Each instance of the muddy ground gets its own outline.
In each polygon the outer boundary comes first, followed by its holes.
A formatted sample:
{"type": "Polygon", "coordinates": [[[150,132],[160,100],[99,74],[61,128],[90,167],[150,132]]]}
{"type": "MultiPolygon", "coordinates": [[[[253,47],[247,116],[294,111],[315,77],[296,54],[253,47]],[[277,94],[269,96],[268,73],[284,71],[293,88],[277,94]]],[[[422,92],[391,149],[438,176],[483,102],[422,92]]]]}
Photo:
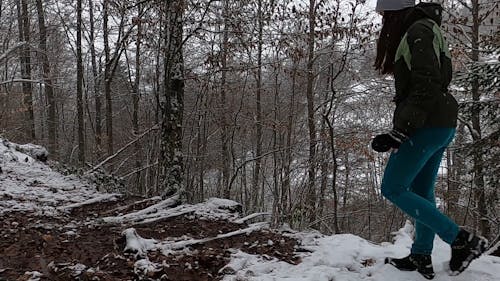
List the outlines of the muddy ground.
{"type": "MultiPolygon", "coordinates": [[[[41,273],[39,280],[167,280],[175,281],[194,280],[221,280],[223,274],[221,270],[229,261],[232,249],[238,249],[253,254],[260,254],[269,259],[275,258],[294,264],[300,262],[295,252],[297,241],[277,233],[265,230],[212,241],[190,247],[187,251],[166,256],[159,252],[148,252],[149,261],[162,264],[161,268],[153,272],[134,272],[134,265],[138,258],[135,253],[124,253],[125,240],[120,233],[130,226],[88,223],[96,218],[125,213],[147,207],[155,201],[133,205],[135,199],[129,198],[113,202],[102,202],[75,209],[61,217],[38,216],[31,213],[13,212],[0,215],[0,280],[36,280],[37,272],[41,273]],[[125,210],[119,206],[128,206],[125,210]]],[[[247,224],[238,224],[223,220],[209,220],[190,215],[176,217],[134,227],[140,236],[160,240],[167,238],[187,236],[193,238],[212,237],[247,227],[247,224]]]]}

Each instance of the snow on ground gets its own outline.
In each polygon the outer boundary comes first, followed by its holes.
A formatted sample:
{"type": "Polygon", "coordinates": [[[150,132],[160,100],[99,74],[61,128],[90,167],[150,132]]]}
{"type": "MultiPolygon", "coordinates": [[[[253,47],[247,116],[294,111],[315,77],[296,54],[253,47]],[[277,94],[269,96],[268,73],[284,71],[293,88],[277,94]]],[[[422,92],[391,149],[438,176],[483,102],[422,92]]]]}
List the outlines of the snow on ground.
{"type": "MultiPolygon", "coordinates": [[[[0,200],[0,214],[11,211],[31,211],[46,215],[53,215],[59,212],[55,208],[65,205],[79,203],[96,198],[99,194],[94,187],[84,181],[73,175],[65,176],[53,170],[45,164],[30,156],[31,155],[38,156],[47,152],[44,148],[34,145],[17,145],[4,140],[0,139],[0,196],[7,200],[0,200]]],[[[106,195],[106,198],[112,198],[113,195],[106,195]]]]}
{"type": "MultiPolygon", "coordinates": [[[[233,273],[225,276],[224,281],[351,281],[365,280],[370,281],[422,281],[426,279],[416,272],[402,272],[390,265],[384,264],[384,257],[405,257],[409,252],[412,241],[411,236],[412,226],[408,224],[395,234],[394,243],[384,243],[380,245],[374,244],[354,235],[348,234],[325,236],[316,233],[298,233],[293,235],[302,240],[302,247],[312,252],[302,255],[302,262],[296,266],[274,259],[248,254],[236,249],[233,253],[231,262],[223,269],[233,273]]],[[[491,256],[483,256],[472,263],[470,267],[459,276],[449,276],[447,272],[447,263],[450,258],[450,250],[448,245],[437,237],[434,244],[433,264],[436,275],[433,281],[500,281],[500,258],[491,256]]]]}
{"type": "Polygon", "coordinates": [[[233,201],[224,199],[214,198],[210,198],[204,202],[195,205],[185,204],[174,207],[179,201],[179,196],[174,196],[141,210],[123,215],[103,218],[103,221],[107,223],[122,223],[145,224],[172,217],[193,214],[201,216],[207,219],[231,219],[231,220],[239,218],[238,210],[241,210],[241,205],[233,201]]]}
{"type": "MultiPolygon", "coordinates": [[[[325,236],[315,232],[287,234],[301,241],[300,254],[302,262],[296,265],[290,264],[265,255],[252,255],[237,249],[232,249],[231,262],[219,272],[226,274],[223,281],[356,281],[360,280],[373,281],[422,281],[426,280],[416,272],[402,272],[389,265],[382,263],[385,257],[402,257],[408,254],[411,243],[412,226],[408,224],[397,233],[393,243],[375,244],[356,236],[348,234],[325,236]]],[[[94,186],[75,176],[65,176],[53,170],[44,163],[38,161],[40,156],[46,153],[45,149],[34,145],[19,146],[0,139],[0,200],[0,214],[16,211],[27,211],[45,215],[55,215],[84,205],[115,200],[121,195],[99,193],[94,186]]],[[[196,205],[176,205],[178,201],[176,197],[159,201],[144,209],[125,214],[102,218],[95,222],[104,223],[138,225],[154,222],[170,217],[182,215],[194,215],[208,219],[225,219],[240,223],[255,216],[268,215],[264,213],[249,216],[243,219],[239,217],[240,205],[234,201],[213,198],[196,205]]],[[[167,254],[189,250],[190,246],[245,233],[249,235],[258,230],[268,227],[266,223],[255,223],[242,229],[210,237],[195,239],[185,236],[180,239],[169,239],[157,240],[140,237],[132,226],[122,232],[127,242],[123,252],[134,252],[141,258],[135,263],[134,270],[138,272],[154,272],[163,266],[147,260],[147,252],[156,249],[160,250],[167,254]]],[[[500,281],[500,257],[484,256],[473,262],[469,268],[459,276],[449,276],[446,271],[450,253],[449,246],[437,238],[435,244],[433,259],[434,268],[437,274],[435,281],[500,281]]],[[[32,272],[33,278],[37,278],[40,272],[32,272]]]]}

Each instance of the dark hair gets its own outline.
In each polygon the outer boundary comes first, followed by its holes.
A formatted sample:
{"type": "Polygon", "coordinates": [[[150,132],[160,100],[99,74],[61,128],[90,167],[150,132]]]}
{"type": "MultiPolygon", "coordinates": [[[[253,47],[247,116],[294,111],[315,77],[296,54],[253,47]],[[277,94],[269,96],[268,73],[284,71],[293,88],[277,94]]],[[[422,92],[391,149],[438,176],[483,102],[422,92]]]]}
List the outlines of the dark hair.
{"type": "Polygon", "coordinates": [[[382,74],[394,74],[394,61],[396,52],[400,42],[406,30],[405,23],[404,25],[405,19],[411,10],[413,8],[406,8],[406,9],[394,11],[384,11],[383,19],[382,20],[383,24],[377,44],[377,53],[374,66],[376,70],[380,70],[382,74]]]}

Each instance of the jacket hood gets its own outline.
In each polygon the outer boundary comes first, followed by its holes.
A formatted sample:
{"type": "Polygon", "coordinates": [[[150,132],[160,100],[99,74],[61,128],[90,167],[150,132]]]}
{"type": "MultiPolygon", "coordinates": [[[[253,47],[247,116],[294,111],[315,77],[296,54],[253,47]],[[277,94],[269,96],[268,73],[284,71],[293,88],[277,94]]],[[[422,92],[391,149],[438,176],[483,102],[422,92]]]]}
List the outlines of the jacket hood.
{"type": "Polygon", "coordinates": [[[443,9],[441,5],[437,3],[424,3],[420,2],[422,3],[417,4],[408,15],[405,20],[405,25],[407,29],[410,26],[415,22],[423,18],[429,18],[436,22],[440,27],[442,20],[442,13],[443,9]]]}

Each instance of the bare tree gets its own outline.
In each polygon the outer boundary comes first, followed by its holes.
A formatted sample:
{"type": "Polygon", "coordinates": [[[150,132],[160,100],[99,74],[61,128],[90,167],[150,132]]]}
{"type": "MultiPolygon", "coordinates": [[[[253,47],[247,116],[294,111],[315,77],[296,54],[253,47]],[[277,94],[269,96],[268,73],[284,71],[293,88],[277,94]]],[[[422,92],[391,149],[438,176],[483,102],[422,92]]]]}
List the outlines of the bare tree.
{"type": "Polygon", "coordinates": [[[31,53],[29,44],[30,40],[30,17],[28,11],[28,5],[27,0],[16,0],[17,9],[19,36],[19,40],[28,43],[23,45],[20,55],[21,71],[21,77],[24,81],[22,82],[23,100],[26,114],[25,121],[25,132],[27,137],[36,140],[35,128],[33,104],[33,97],[31,79],[31,53]]]}
{"type": "Polygon", "coordinates": [[[51,75],[51,69],[48,56],[47,41],[47,30],[45,22],[45,13],[41,0],[37,0],[36,5],[38,17],[39,37],[39,44],[40,52],[38,55],[41,61],[44,81],[44,88],[46,97],[48,104],[48,116],[47,120],[48,128],[49,150],[52,155],[57,156],[58,149],[56,137],[57,133],[57,126],[58,122],[56,114],[56,103],[54,93],[54,87],[51,75]]]}
{"type": "Polygon", "coordinates": [[[95,152],[100,154],[102,142],[102,106],[100,85],[101,79],[99,78],[100,74],[97,67],[97,58],[95,46],[95,34],[94,11],[94,5],[93,0],[88,0],[89,10],[89,19],[90,23],[89,38],[89,45],[91,56],[91,65],[93,77],[93,91],[95,107],[95,140],[96,146],[95,152]]]}
{"type": "Polygon", "coordinates": [[[315,75],[314,71],[315,51],[315,42],[316,38],[315,34],[316,20],[316,14],[317,8],[315,0],[310,0],[309,5],[308,24],[309,22],[307,45],[307,69],[306,67],[307,83],[306,93],[307,101],[307,115],[309,134],[309,147],[308,170],[308,179],[306,200],[307,218],[309,222],[313,222],[316,218],[316,153],[317,145],[315,111],[314,100],[314,85],[315,75]]]}
{"type": "Polygon", "coordinates": [[[84,165],[85,161],[85,133],[83,111],[83,73],[82,50],[82,0],[77,0],[77,40],[76,44],[77,54],[76,53],[77,59],[77,102],[78,136],[78,147],[79,149],[78,158],[81,165],[84,165]]]}
{"type": "Polygon", "coordinates": [[[113,110],[112,106],[111,85],[113,73],[112,68],[113,61],[110,53],[109,36],[109,28],[108,24],[109,18],[109,0],[103,0],[103,26],[104,48],[105,59],[104,82],[104,94],[106,102],[106,110],[105,114],[106,118],[106,142],[107,154],[112,155],[114,150],[113,131],[113,110]]]}

